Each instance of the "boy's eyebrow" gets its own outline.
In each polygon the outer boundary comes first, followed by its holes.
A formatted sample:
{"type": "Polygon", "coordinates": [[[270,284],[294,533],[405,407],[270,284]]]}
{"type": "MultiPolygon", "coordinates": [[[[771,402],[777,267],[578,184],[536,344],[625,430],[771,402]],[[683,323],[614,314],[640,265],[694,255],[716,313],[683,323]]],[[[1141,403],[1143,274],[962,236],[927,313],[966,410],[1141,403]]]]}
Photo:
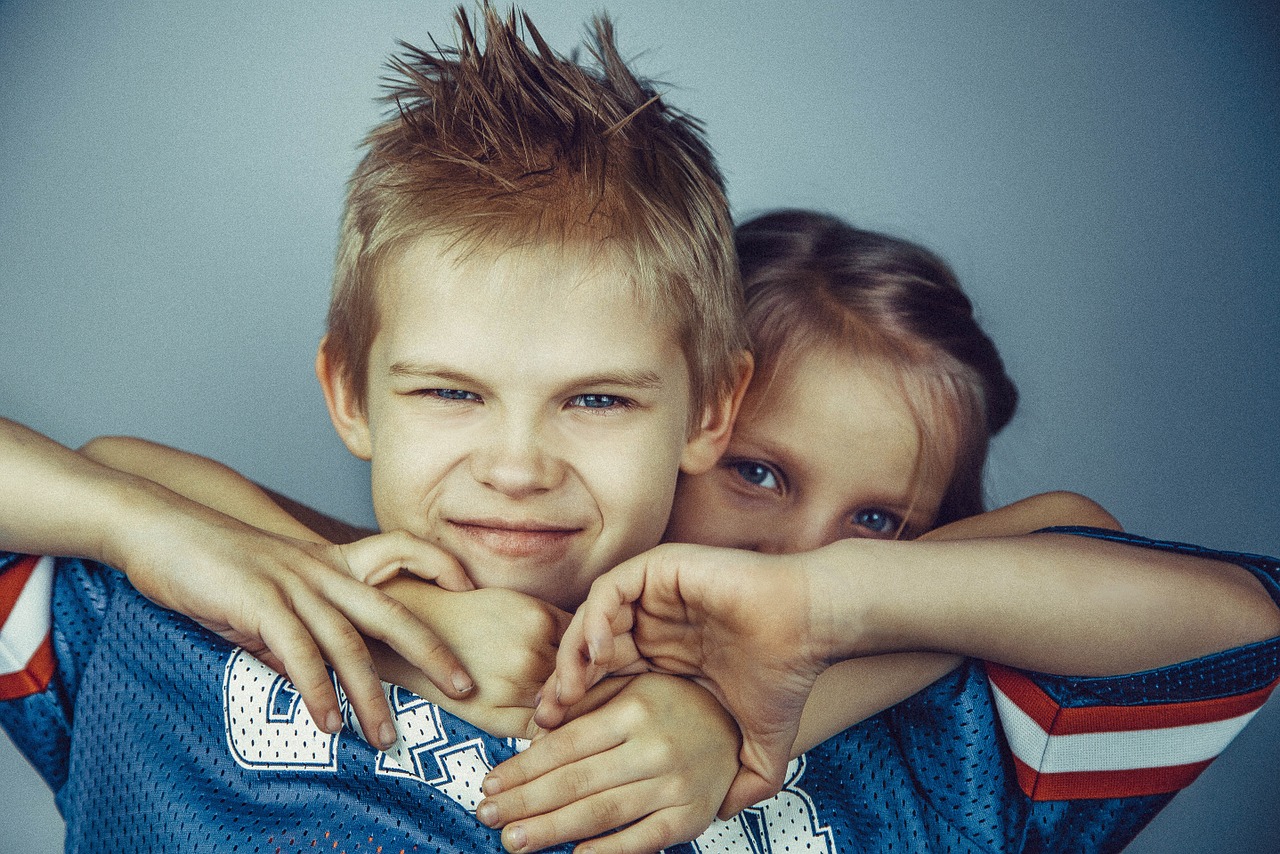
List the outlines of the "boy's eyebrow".
{"type": "Polygon", "coordinates": [[[429,378],[446,380],[466,384],[475,384],[477,379],[470,375],[441,365],[423,364],[402,361],[392,364],[389,369],[389,373],[393,376],[423,379],[429,378]]]}
{"type": "MultiPolygon", "coordinates": [[[[638,390],[654,390],[663,388],[663,380],[657,372],[646,370],[633,370],[622,369],[575,377],[568,385],[577,388],[596,386],[623,387],[638,390]]],[[[438,379],[468,385],[480,385],[480,380],[472,375],[443,365],[424,364],[401,361],[390,365],[389,372],[394,376],[423,379],[438,379]]]]}

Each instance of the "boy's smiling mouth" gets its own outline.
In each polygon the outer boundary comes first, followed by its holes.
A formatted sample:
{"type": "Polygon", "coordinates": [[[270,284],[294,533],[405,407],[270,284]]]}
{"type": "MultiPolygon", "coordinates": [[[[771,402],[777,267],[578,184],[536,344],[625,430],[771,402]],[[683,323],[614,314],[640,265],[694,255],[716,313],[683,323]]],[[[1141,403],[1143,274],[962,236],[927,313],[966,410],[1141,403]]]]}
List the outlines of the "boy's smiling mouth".
{"type": "Polygon", "coordinates": [[[450,519],[448,524],[466,538],[492,553],[512,558],[538,557],[555,559],[567,551],[574,536],[581,533],[582,529],[530,520],[511,520],[491,518],[472,519],[450,519]]]}

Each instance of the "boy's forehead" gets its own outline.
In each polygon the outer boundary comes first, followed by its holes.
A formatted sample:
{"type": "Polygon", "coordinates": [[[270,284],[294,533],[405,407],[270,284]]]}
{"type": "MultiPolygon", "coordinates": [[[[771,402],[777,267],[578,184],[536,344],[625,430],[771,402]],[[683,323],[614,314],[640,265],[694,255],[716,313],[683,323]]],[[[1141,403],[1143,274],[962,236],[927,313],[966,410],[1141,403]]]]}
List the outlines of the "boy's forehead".
{"type": "Polygon", "coordinates": [[[454,297],[466,300],[471,293],[477,302],[489,300],[505,292],[539,292],[569,309],[577,302],[599,301],[602,294],[616,305],[636,307],[658,326],[669,326],[675,335],[675,313],[664,308],[651,286],[644,285],[634,273],[635,264],[623,250],[607,241],[578,241],[491,243],[430,234],[411,240],[382,267],[377,284],[380,308],[385,310],[389,301],[400,302],[406,298],[431,299],[433,290],[454,289],[454,297]]]}
{"type": "Polygon", "coordinates": [[[653,369],[668,377],[677,369],[685,386],[688,369],[676,324],[643,293],[620,256],[606,247],[564,246],[467,247],[443,238],[427,237],[416,240],[383,268],[379,289],[379,329],[373,345],[383,366],[404,361],[448,359],[486,369],[517,357],[531,368],[535,362],[560,374],[569,370],[562,362],[572,362],[574,373],[590,372],[588,367],[614,365],[621,374],[653,369]]]}

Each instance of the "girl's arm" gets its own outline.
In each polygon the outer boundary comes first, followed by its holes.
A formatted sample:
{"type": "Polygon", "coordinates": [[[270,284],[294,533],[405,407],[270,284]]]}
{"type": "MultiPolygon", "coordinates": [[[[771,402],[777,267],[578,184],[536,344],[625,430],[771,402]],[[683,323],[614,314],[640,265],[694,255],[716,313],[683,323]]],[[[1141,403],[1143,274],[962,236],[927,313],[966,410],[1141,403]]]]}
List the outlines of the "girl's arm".
{"type": "Polygon", "coordinates": [[[379,744],[393,742],[390,711],[363,644],[350,643],[362,633],[385,640],[416,662],[445,693],[463,697],[472,684],[456,658],[423,623],[385,595],[353,579],[346,568],[353,563],[371,575],[408,565],[459,588],[470,584],[464,576],[406,537],[399,534],[346,547],[325,546],[264,532],[144,478],[100,464],[18,424],[0,418],[0,463],[6,475],[0,485],[0,548],[17,552],[83,557],[109,564],[124,572],[139,591],[160,605],[192,616],[205,626],[290,676],[319,727],[335,733],[342,725],[337,697],[321,656],[331,661],[364,728],[379,744]]]}
{"type": "MultiPolygon", "coordinates": [[[[837,662],[819,675],[804,708],[797,737],[791,753],[793,758],[849,727],[913,695],[957,666],[963,656],[947,653],[906,652],[863,657],[837,662]]],[[[1120,524],[1100,505],[1079,494],[1060,491],[1036,495],[988,512],[954,522],[924,534],[919,540],[951,540],[1015,536],[1054,526],[1083,526],[1120,530],[1120,524]]],[[[1087,644],[1089,639],[1081,638],[1081,645],[1087,644]]]]}
{"type": "Polygon", "coordinates": [[[357,530],[337,520],[312,511],[309,520],[338,536],[325,536],[277,503],[265,490],[227,466],[208,458],[142,439],[118,436],[94,438],[79,450],[82,455],[103,465],[153,481],[187,498],[265,531],[317,543],[350,542],[361,537],[348,535],[357,530]]]}
{"type": "MultiPolygon", "coordinates": [[[[498,737],[529,737],[534,695],[553,668],[556,646],[570,616],[551,605],[511,590],[448,590],[405,575],[382,579],[357,574],[363,581],[379,581],[379,590],[405,606],[456,653],[477,687],[462,699],[440,690],[415,662],[384,642],[368,641],[368,649],[381,679],[406,687],[498,737]]],[[[319,543],[353,541],[371,534],[287,498],[269,492],[230,468],[214,460],[144,440],[130,437],[100,437],[83,446],[80,453],[116,469],[148,477],[185,496],[266,531],[319,543]]],[[[453,564],[452,559],[440,551],[441,559],[453,564]]]]}
{"type": "Polygon", "coordinates": [[[615,663],[632,664],[613,655],[615,635],[632,634],[641,652],[661,670],[699,677],[736,718],[743,733],[742,772],[726,805],[730,811],[775,791],[795,744],[802,713],[815,679],[832,661],[903,650],[938,650],[990,660],[1025,669],[1073,675],[1121,674],[1175,663],[1280,635],[1280,610],[1253,574],[1233,564],[1187,554],[1076,536],[1039,534],[1031,536],[946,542],[841,541],[803,555],[764,555],[685,545],[665,545],[637,557],[599,579],[565,635],[536,719],[545,726],[557,725],[564,703],[572,703],[592,680],[615,663]]]}

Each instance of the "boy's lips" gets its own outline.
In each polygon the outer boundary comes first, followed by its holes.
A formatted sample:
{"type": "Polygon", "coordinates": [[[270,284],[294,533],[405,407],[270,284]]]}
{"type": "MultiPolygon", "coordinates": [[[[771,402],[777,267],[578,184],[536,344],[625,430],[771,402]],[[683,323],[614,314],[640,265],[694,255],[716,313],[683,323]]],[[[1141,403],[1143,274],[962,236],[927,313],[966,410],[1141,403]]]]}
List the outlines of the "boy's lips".
{"type": "Polygon", "coordinates": [[[518,521],[494,519],[451,519],[448,524],[466,538],[492,553],[512,558],[538,557],[555,559],[559,557],[569,548],[570,540],[583,529],[533,521],[518,521]]]}

